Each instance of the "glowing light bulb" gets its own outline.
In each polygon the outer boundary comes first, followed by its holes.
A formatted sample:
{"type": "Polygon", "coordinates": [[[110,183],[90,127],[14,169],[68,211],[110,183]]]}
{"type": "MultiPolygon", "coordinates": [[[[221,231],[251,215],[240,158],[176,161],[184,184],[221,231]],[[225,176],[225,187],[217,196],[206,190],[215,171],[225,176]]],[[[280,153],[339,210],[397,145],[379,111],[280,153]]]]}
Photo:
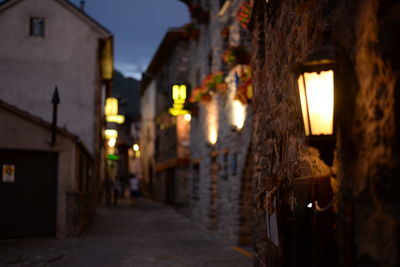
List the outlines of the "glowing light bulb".
{"type": "Polygon", "coordinates": [[[140,150],[139,145],[138,144],[134,144],[133,146],[133,150],[136,152],[140,150]]]}
{"type": "Polygon", "coordinates": [[[243,128],[246,116],[246,106],[242,104],[239,100],[235,100],[233,103],[233,108],[232,113],[233,111],[232,117],[233,115],[232,121],[233,119],[233,125],[235,125],[239,130],[243,128]]]}
{"type": "Polygon", "coordinates": [[[184,117],[185,121],[190,122],[191,120],[191,115],[189,114],[185,114],[184,117]]]}
{"type": "Polygon", "coordinates": [[[113,137],[109,139],[108,142],[108,146],[110,147],[114,147],[116,143],[116,138],[113,137]]]}

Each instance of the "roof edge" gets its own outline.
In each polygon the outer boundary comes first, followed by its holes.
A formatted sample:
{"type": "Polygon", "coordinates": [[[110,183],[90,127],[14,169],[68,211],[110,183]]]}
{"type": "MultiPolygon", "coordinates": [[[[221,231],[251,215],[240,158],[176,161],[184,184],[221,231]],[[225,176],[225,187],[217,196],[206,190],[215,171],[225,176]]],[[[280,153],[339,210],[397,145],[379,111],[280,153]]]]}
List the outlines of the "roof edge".
{"type": "MultiPolygon", "coordinates": [[[[15,106],[11,104],[7,103],[0,99],[0,108],[2,108],[23,118],[33,123],[43,127],[46,128],[50,129],[52,128],[52,124],[46,121],[41,118],[30,113],[15,106]]],[[[57,127],[57,133],[71,140],[77,144],[77,145],[81,146],[86,153],[92,157],[92,155],[89,151],[85,145],[81,140],[80,137],[68,131],[68,130],[57,127]]]]}
{"type": "MultiPolygon", "coordinates": [[[[84,21],[89,25],[99,32],[100,34],[105,35],[107,35],[104,37],[108,37],[113,35],[111,31],[106,28],[89,15],[85,12],[80,9],[68,0],[53,0],[66,8],[76,15],[79,18],[84,21]]],[[[24,0],[7,0],[2,3],[0,3],[0,13],[4,12],[5,11],[15,5],[19,3],[24,0]]]]}
{"type": "Polygon", "coordinates": [[[169,28],[165,34],[150,63],[147,69],[143,74],[140,86],[140,91],[142,95],[147,87],[151,82],[156,74],[158,74],[160,67],[164,62],[169,55],[170,55],[169,50],[172,47],[177,43],[184,40],[182,33],[183,33],[182,28],[169,28]]]}

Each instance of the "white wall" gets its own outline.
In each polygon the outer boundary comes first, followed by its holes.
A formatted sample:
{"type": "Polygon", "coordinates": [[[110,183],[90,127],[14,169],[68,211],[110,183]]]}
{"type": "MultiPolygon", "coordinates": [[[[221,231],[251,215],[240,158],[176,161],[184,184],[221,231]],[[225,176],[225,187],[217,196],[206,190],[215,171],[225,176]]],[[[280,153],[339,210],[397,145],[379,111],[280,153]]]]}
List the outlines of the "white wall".
{"type": "Polygon", "coordinates": [[[149,181],[149,166],[153,160],[155,140],[155,123],[154,121],[156,109],[156,84],[153,80],[146,89],[144,93],[141,98],[141,112],[142,116],[141,123],[140,146],[141,150],[142,172],[143,178],[147,184],[149,181]]]}
{"type": "Polygon", "coordinates": [[[51,99],[55,86],[58,85],[61,101],[58,111],[58,125],[67,129],[81,138],[90,151],[94,154],[95,138],[95,91],[98,84],[96,75],[98,71],[97,56],[98,40],[102,36],[82,20],[54,0],[23,0],[0,13],[0,99],[38,116],[47,121],[51,121],[52,111],[51,99]],[[45,37],[34,37],[29,35],[30,17],[45,17],[45,37]]]}
{"type": "Polygon", "coordinates": [[[53,146],[49,146],[48,141],[51,135],[51,130],[21,117],[0,107],[0,118],[2,130],[0,132],[0,149],[31,150],[47,151],[58,152],[58,169],[57,192],[57,236],[62,237],[66,236],[66,192],[79,190],[75,179],[77,171],[76,160],[76,146],[72,140],[60,134],[57,134],[57,143],[53,146]],[[29,132],[29,138],[26,137],[29,132]]]}

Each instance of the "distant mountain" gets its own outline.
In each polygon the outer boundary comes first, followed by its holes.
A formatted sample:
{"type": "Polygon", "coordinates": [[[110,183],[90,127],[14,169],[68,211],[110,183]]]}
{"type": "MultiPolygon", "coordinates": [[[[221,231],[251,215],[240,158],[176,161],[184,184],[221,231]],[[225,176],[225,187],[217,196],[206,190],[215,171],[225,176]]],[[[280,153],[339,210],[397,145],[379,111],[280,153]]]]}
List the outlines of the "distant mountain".
{"type": "Polygon", "coordinates": [[[120,104],[120,109],[119,113],[131,117],[132,119],[136,119],[140,118],[140,88],[139,90],[140,82],[133,78],[128,77],[124,77],[119,71],[115,71],[114,74],[112,90],[112,96],[119,98],[120,104]]]}

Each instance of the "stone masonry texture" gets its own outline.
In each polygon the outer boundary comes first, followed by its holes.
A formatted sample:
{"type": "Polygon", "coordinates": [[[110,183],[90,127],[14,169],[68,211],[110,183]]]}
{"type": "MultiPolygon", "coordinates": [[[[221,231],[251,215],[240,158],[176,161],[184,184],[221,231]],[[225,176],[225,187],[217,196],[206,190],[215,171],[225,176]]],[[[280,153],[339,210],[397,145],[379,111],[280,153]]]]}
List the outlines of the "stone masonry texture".
{"type": "Polygon", "coordinates": [[[400,169],[399,158],[399,102],[399,48],[400,5],[398,1],[385,0],[323,0],[319,1],[309,0],[254,1],[254,15],[252,23],[253,45],[253,60],[255,95],[253,105],[254,114],[253,125],[253,147],[255,155],[255,189],[253,197],[262,203],[262,192],[277,190],[276,205],[279,242],[278,246],[267,237],[266,212],[263,205],[257,205],[255,216],[255,266],[297,266],[292,262],[293,250],[293,235],[297,234],[293,229],[293,182],[296,177],[317,176],[332,172],[335,197],[337,266],[399,266],[400,237],[399,232],[400,211],[398,194],[400,169]],[[334,162],[331,169],[321,161],[317,151],[306,144],[304,134],[296,78],[292,70],[294,65],[305,61],[308,55],[326,45],[333,46],[336,56],[337,68],[335,73],[336,133],[336,145],[334,162]]]}
{"type": "Polygon", "coordinates": [[[102,207],[98,209],[95,220],[92,226],[78,238],[59,239],[7,240],[0,240],[0,266],[10,266],[21,267],[25,266],[84,267],[90,266],[103,267],[130,267],[134,266],[147,267],[205,266],[216,267],[248,267],[252,265],[252,258],[232,249],[228,244],[209,236],[208,232],[202,229],[198,225],[190,223],[188,218],[171,207],[159,203],[143,200],[135,206],[120,205],[116,207],[102,207]]]}
{"type": "MultiPolygon", "coordinates": [[[[251,192],[252,183],[251,174],[252,169],[246,168],[245,163],[250,152],[252,111],[250,105],[247,106],[247,115],[243,129],[238,132],[232,131],[230,121],[234,89],[230,88],[226,94],[214,94],[211,103],[198,103],[199,114],[193,117],[191,123],[191,139],[190,150],[192,162],[189,180],[190,204],[191,215],[193,220],[212,230],[217,235],[234,244],[251,245],[251,223],[252,219],[251,192]],[[218,140],[214,147],[207,146],[209,126],[217,124],[218,140]]],[[[189,82],[193,88],[201,85],[202,80],[210,73],[222,70],[226,76],[231,69],[222,60],[222,54],[227,47],[242,45],[250,47],[250,33],[241,29],[239,24],[235,17],[242,0],[230,1],[230,6],[224,14],[220,14],[222,1],[190,1],[194,4],[200,4],[204,9],[209,11],[210,19],[207,24],[197,24],[200,31],[199,41],[190,41],[190,57],[189,82]],[[220,34],[224,28],[229,29],[229,38],[225,41],[220,34]]]]}

